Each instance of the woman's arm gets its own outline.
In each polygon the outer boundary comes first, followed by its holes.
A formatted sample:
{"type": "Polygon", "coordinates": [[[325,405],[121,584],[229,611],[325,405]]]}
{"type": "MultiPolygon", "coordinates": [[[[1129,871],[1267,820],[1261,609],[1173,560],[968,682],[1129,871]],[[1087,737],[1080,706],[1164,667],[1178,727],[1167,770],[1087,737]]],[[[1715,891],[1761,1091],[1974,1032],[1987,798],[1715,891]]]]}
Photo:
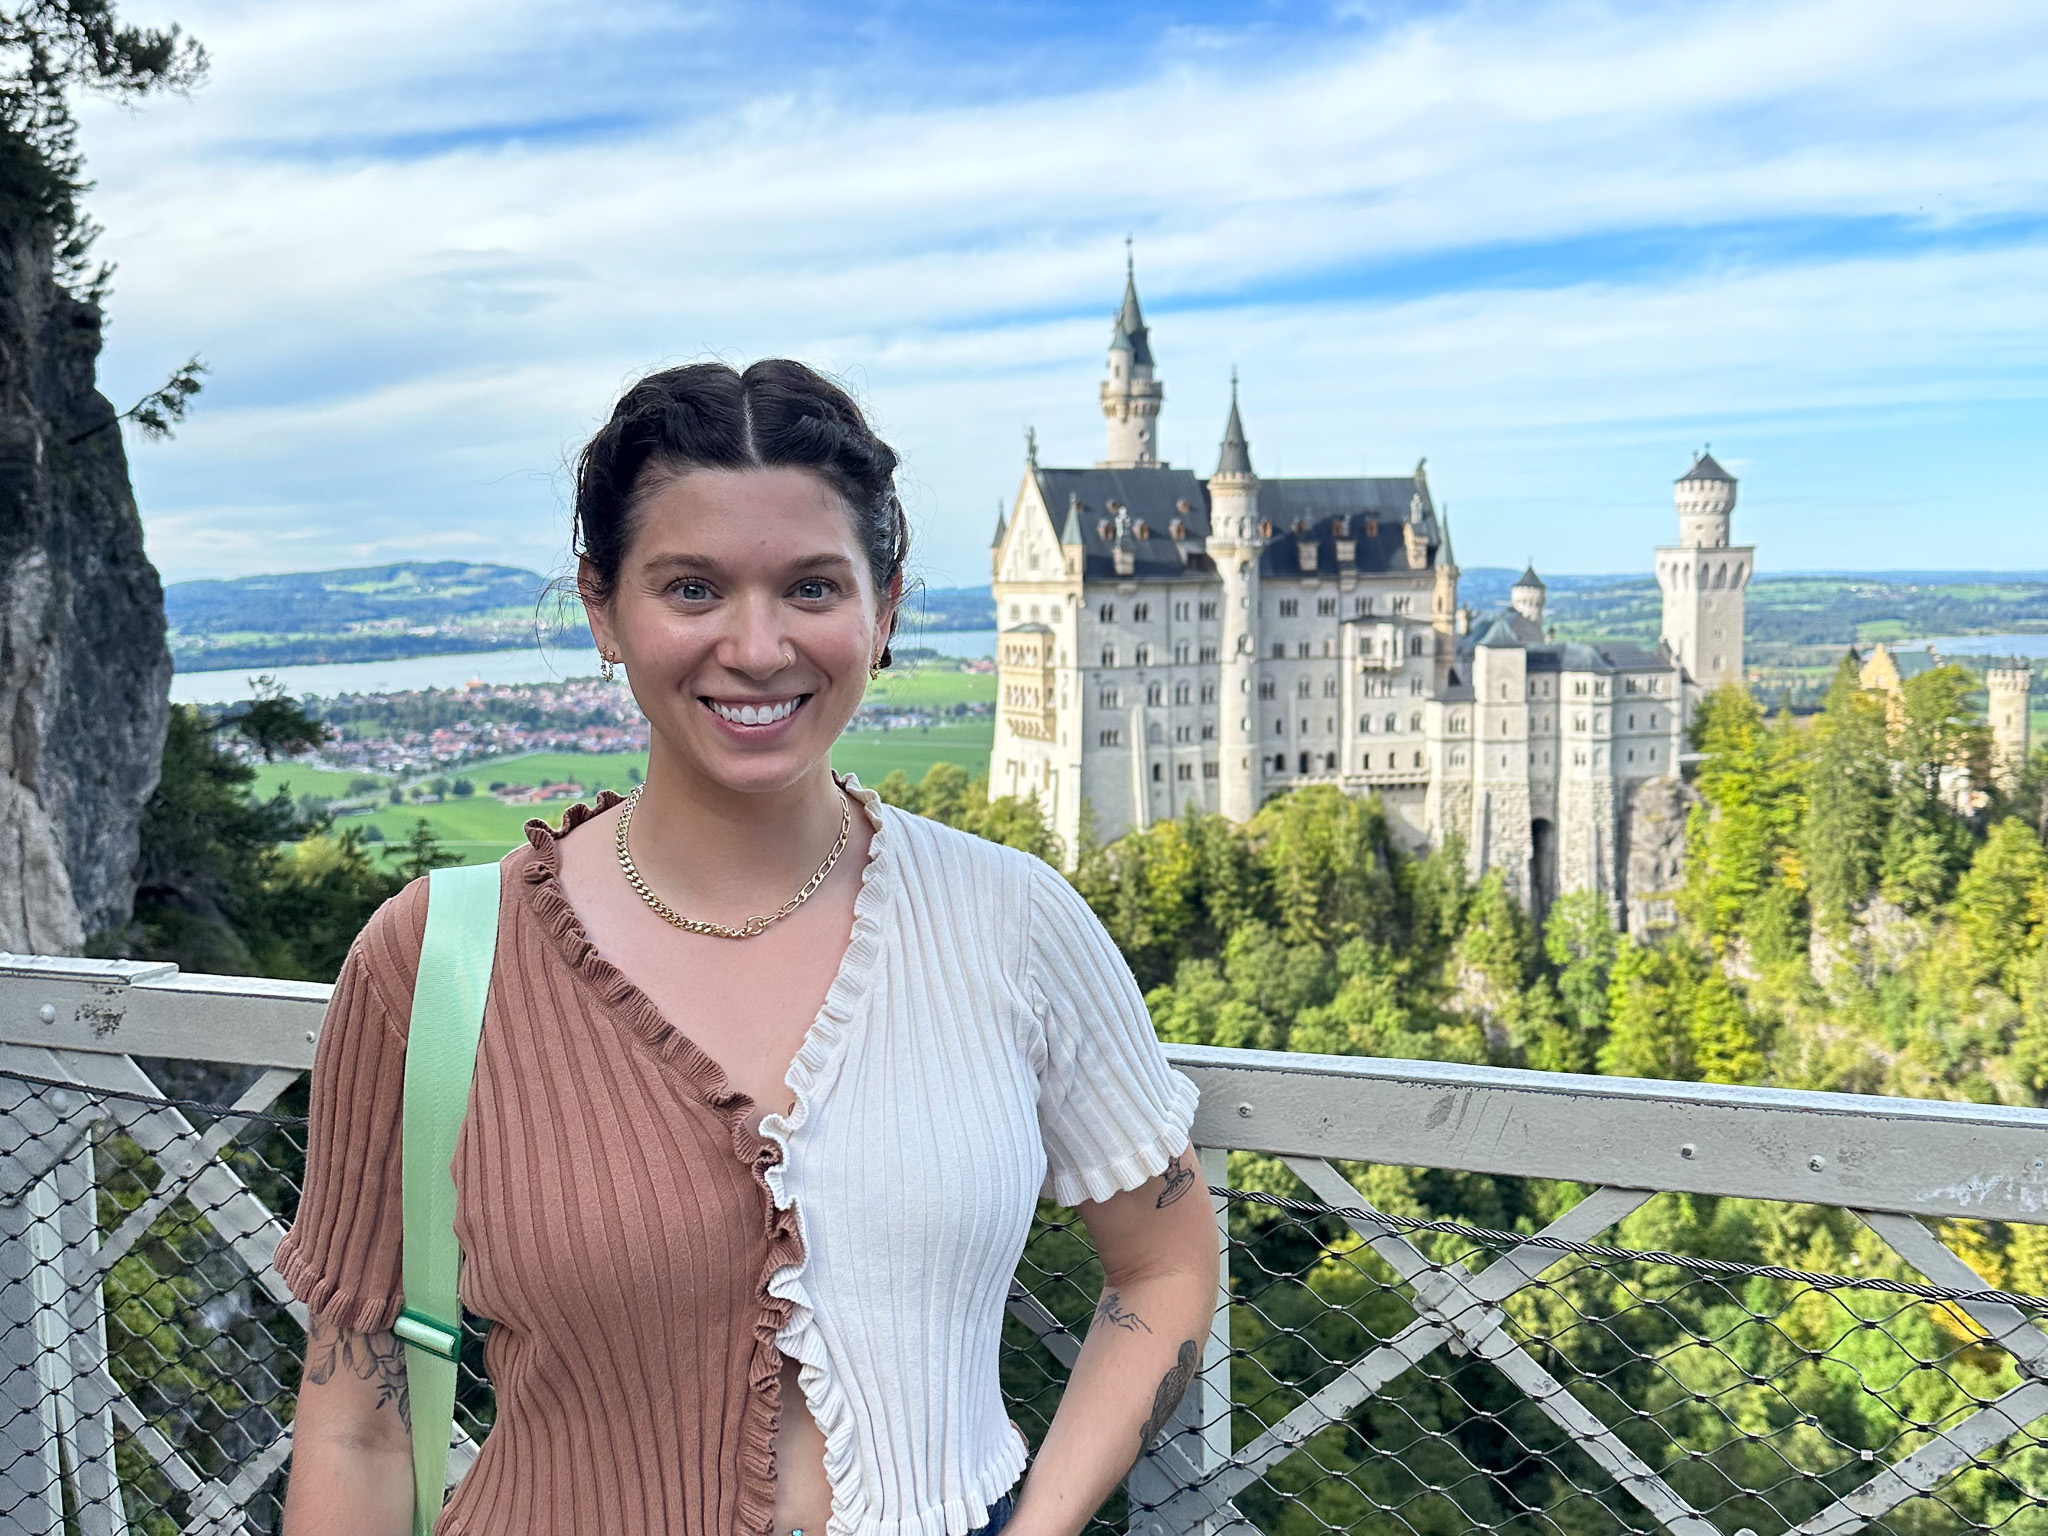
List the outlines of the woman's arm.
{"type": "Polygon", "coordinates": [[[315,1316],[311,1320],[295,1417],[283,1533],[292,1536],[411,1536],[414,1499],[408,1388],[402,1346],[390,1330],[363,1335],[315,1316]]]}
{"type": "Polygon", "coordinates": [[[1190,1147],[1159,1176],[1134,1190],[1078,1207],[1100,1257],[1106,1278],[1100,1301],[1053,1422],[1025,1481],[1005,1536],[1076,1536],[1162,1429],[1198,1370],[1216,1305],[1219,1251],[1214,1213],[1190,1147]]]}

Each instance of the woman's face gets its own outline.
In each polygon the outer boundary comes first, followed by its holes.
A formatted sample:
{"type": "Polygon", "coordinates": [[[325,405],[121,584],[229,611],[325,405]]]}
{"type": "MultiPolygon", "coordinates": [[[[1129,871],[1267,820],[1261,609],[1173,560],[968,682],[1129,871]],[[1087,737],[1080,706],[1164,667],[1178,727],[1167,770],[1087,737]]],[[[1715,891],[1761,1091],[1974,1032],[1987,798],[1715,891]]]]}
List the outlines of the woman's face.
{"type": "Polygon", "coordinates": [[[685,768],[735,791],[771,792],[798,782],[823,760],[861,701],[870,669],[884,647],[893,594],[878,594],[843,499],[816,476],[800,469],[695,470],[674,479],[642,501],[612,597],[603,605],[586,601],[600,647],[619,655],[660,750],[675,754],[685,768]]]}

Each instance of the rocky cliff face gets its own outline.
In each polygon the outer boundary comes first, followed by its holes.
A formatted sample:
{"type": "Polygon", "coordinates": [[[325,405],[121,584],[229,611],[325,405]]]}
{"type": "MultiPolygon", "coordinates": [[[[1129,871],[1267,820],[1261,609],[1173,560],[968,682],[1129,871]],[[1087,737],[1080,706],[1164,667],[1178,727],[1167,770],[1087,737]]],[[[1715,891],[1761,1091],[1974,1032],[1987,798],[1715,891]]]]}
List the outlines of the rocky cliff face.
{"type": "Polygon", "coordinates": [[[102,329],[99,309],[69,296],[53,281],[47,236],[0,227],[0,951],[75,953],[90,934],[129,920],[142,809],[156,782],[166,723],[170,671],[158,575],[147,559],[115,411],[94,385],[102,329]]]}

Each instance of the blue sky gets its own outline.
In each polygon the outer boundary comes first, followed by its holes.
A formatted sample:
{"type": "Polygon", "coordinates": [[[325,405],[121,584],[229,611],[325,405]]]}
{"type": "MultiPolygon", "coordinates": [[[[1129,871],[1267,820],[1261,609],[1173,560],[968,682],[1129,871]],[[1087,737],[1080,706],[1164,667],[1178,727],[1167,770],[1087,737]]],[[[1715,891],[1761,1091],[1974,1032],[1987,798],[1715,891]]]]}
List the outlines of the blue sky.
{"type": "Polygon", "coordinates": [[[1129,234],[1166,391],[1162,451],[1207,472],[1237,366],[1255,465],[1264,474],[1404,473],[1424,454],[1466,565],[1535,563],[1554,572],[1642,570],[1673,528],[1669,485],[1704,441],[1744,480],[1736,530],[1769,569],[2048,568],[2040,453],[2048,434],[2048,15],[2037,0],[1918,1],[1086,4],[405,0],[124,5],[135,20],[178,20],[211,48],[214,76],[192,99],[83,110],[103,254],[119,262],[102,383],[124,406],[195,350],[215,371],[190,423],[171,444],[130,443],[151,552],[168,579],[422,558],[500,559],[552,572],[565,563],[567,461],[632,375],[677,360],[795,354],[846,378],[902,453],[924,577],[935,585],[982,582],[995,504],[1015,492],[1027,424],[1048,463],[1091,463],[1103,449],[1095,392],[1129,234]]]}

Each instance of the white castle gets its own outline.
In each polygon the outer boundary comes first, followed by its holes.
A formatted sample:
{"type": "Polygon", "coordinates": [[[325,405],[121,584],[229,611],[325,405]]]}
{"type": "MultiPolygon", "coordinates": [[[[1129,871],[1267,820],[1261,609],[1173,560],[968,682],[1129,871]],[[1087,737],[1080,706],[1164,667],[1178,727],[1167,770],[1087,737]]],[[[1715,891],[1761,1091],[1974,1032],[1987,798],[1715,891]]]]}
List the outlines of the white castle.
{"type": "Polygon", "coordinates": [[[1513,892],[1539,910],[1560,891],[1595,890],[1634,922],[1653,915],[1676,878],[1684,814],[1678,762],[1688,704],[1706,689],[1743,678],[1743,605],[1754,549],[1728,543],[1737,482],[1703,452],[1677,484],[1678,543],[1656,552],[1664,615],[1660,647],[1555,642],[1544,628],[1545,584],[1527,569],[1499,614],[1477,618],[1460,606],[1448,522],[1434,506],[1422,463],[1407,477],[1263,480],[1254,471],[1234,386],[1217,467],[1206,481],[1157,457],[1157,426],[1164,393],[1130,274],[1099,395],[1108,426],[1107,457],[1091,470],[1042,467],[1032,443],[1014,503],[998,523],[991,560],[997,612],[999,702],[989,778],[993,794],[1035,795],[1071,851],[1087,805],[1096,836],[1106,839],[1194,807],[1244,821],[1273,793],[1320,782],[1379,797],[1411,846],[1459,837],[1475,874],[1496,867],[1513,892]]]}

